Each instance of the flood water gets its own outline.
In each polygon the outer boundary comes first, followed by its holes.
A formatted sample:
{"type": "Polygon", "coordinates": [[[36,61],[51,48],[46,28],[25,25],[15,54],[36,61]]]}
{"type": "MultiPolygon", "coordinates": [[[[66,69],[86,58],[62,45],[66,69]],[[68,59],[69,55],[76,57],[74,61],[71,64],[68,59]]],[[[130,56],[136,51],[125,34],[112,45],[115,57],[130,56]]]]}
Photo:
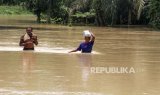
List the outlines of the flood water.
{"type": "Polygon", "coordinates": [[[0,24],[1,28],[0,33],[0,95],[159,95],[160,93],[160,32],[147,28],[143,27],[131,28],[126,28],[118,27],[120,28],[100,27],[82,27],[78,26],[74,27],[61,26],[57,25],[47,25],[29,24],[33,21],[24,18],[6,17],[4,18],[0,17],[0,24]],[[96,40],[92,54],[86,54],[74,53],[70,54],[67,52],[77,47],[82,40],[83,42],[82,31],[87,29],[91,30],[96,36],[96,40]],[[23,48],[18,46],[20,37],[25,33],[25,29],[22,28],[28,26],[35,27],[34,33],[38,36],[39,44],[35,49],[35,51],[22,51],[23,48]],[[123,72],[122,68],[131,68],[132,72],[123,72]],[[118,67],[118,73],[116,71],[118,67]]]}

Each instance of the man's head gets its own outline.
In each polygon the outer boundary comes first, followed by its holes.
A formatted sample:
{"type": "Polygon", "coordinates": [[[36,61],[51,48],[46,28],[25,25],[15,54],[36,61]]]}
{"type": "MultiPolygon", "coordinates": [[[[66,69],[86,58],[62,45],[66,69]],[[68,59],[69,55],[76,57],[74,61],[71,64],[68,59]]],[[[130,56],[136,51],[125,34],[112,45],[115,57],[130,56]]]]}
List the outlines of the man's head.
{"type": "Polygon", "coordinates": [[[32,37],[32,33],[33,29],[32,27],[28,27],[27,29],[26,27],[26,31],[29,36],[32,37]]]}

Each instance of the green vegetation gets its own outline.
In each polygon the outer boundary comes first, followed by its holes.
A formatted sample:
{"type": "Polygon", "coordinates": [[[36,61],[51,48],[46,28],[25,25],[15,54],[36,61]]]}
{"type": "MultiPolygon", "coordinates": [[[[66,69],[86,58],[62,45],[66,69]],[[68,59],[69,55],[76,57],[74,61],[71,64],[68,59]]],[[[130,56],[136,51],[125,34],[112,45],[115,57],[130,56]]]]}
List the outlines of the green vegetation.
{"type": "Polygon", "coordinates": [[[41,23],[39,22],[41,22],[41,17],[45,17],[45,18],[47,21],[47,23],[51,23],[51,19],[56,19],[56,20],[60,18],[63,18],[63,13],[64,9],[63,11],[61,7],[62,5],[62,0],[27,0],[25,4],[27,9],[34,13],[37,17],[37,22],[41,23]]]}
{"type": "MultiPolygon", "coordinates": [[[[158,0],[0,0],[0,4],[3,5],[16,5],[25,7],[28,10],[37,16],[37,22],[40,23],[46,21],[46,23],[55,23],[68,24],[70,25],[74,23],[83,24],[92,24],[100,26],[104,26],[125,25],[151,25],[157,28],[160,28],[160,1],[158,0]]],[[[12,14],[12,10],[8,13],[12,14]]],[[[2,8],[1,11],[5,11],[2,8]]],[[[23,9],[22,11],[18,10],[23,13],[23,9]]],[[[13,12],[13,13],[17,13],[18,12],[13,12]]],[[[16,7],[15,10],[17,10],[16,7]]]]}
{"type": "Polygon", "coordinates": [[[160,28],[160,0],[151,0],[150,4],[148,5],[150,5],[149,9],[150,7],[149,11],[149,15],[151,19],[150,18],[150,23],[156,28],[160,28]]]}
{"type": "Polygon", "coordinates": [[[30,14],[32,13],[27,10],[27,9],[20,6],[0,6],[0,15],[25,15],[30,14]]]}

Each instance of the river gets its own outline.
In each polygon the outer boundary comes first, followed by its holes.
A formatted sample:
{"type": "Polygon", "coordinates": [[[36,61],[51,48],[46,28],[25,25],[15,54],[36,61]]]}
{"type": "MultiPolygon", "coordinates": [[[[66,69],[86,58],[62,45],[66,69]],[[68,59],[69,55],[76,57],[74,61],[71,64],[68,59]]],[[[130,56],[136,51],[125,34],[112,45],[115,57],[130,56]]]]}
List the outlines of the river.
{"type": "Polygon", "coordinates": [[[27,17],[19,16],[21,17],[14,17],[8,16],[6,17],[0,16],[0,74],[0,95],[159,95],[160,91],[160,47],[160,32],[149,28],[143,27],[134,27],[126,28],[122,27],[114,28],[108,27],[78,26],[70,27],[57,25],[35,24],[37,23],[32,24],[34,17],[32,16],[33,19],[26,19],[27,17]],[[87,29],[92,31],[96,35],[96,39],[94,47],[92,54],[88,54],[74,53],[69,54],[68,51],[76,48],[83,39],[82,32],[87,29]],[[24,28],[30,26],[34,27],[34,32],[38,37],[39,45],[35,47],[35,51],[22,51],[23,48],[18,46],[20,37],[26,32],[24,28]]]}

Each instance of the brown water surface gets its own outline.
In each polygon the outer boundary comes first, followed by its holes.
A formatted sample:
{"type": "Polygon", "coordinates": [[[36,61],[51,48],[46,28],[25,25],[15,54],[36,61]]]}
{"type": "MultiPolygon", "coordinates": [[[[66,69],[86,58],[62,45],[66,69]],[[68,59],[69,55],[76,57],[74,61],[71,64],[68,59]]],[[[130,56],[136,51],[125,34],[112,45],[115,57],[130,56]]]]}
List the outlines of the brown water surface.
{"type": "Polygon", "coordinates": [[[32,19],[27,22],[25,17],[8,17],[2,18],[1,16],[0,23],[1,28],[0,33],[0,95],[159,95],[160,93],[160,32],[147,28],[143,27],[133,28],[126,28],[90,27],[71,27],[55,25],[33,24],[32,19]],[[94,46],[94,50],[92,54],[82,54],[78,53],[68,54],[68,51],[76,48],[83,39],[82,35],[82,31],[87,29],[91,30],[96,36],[96,41],[94,46]],[[39,45],[35,47],[36,51],[22,51],[22,47],[18,46],[20,36],[25,33],[24,27],[31,26],[35,27],[34,33],[38,36],[39,40],[39,45]],[[122,68],[132,68],[136,72],[123,72],[122,68]],[[117,68],[119,69],[119,72],[113,72],[109,71],[109,67],[113,71],[117,68]],[[97,71],[93,72],[91,71],[97,67],[97,71]],[[107,70],[107,72],[105,71],[101,72],[102,69],[107,70]],[[21,27],[17,29],[16,27],[21,27]]]}

